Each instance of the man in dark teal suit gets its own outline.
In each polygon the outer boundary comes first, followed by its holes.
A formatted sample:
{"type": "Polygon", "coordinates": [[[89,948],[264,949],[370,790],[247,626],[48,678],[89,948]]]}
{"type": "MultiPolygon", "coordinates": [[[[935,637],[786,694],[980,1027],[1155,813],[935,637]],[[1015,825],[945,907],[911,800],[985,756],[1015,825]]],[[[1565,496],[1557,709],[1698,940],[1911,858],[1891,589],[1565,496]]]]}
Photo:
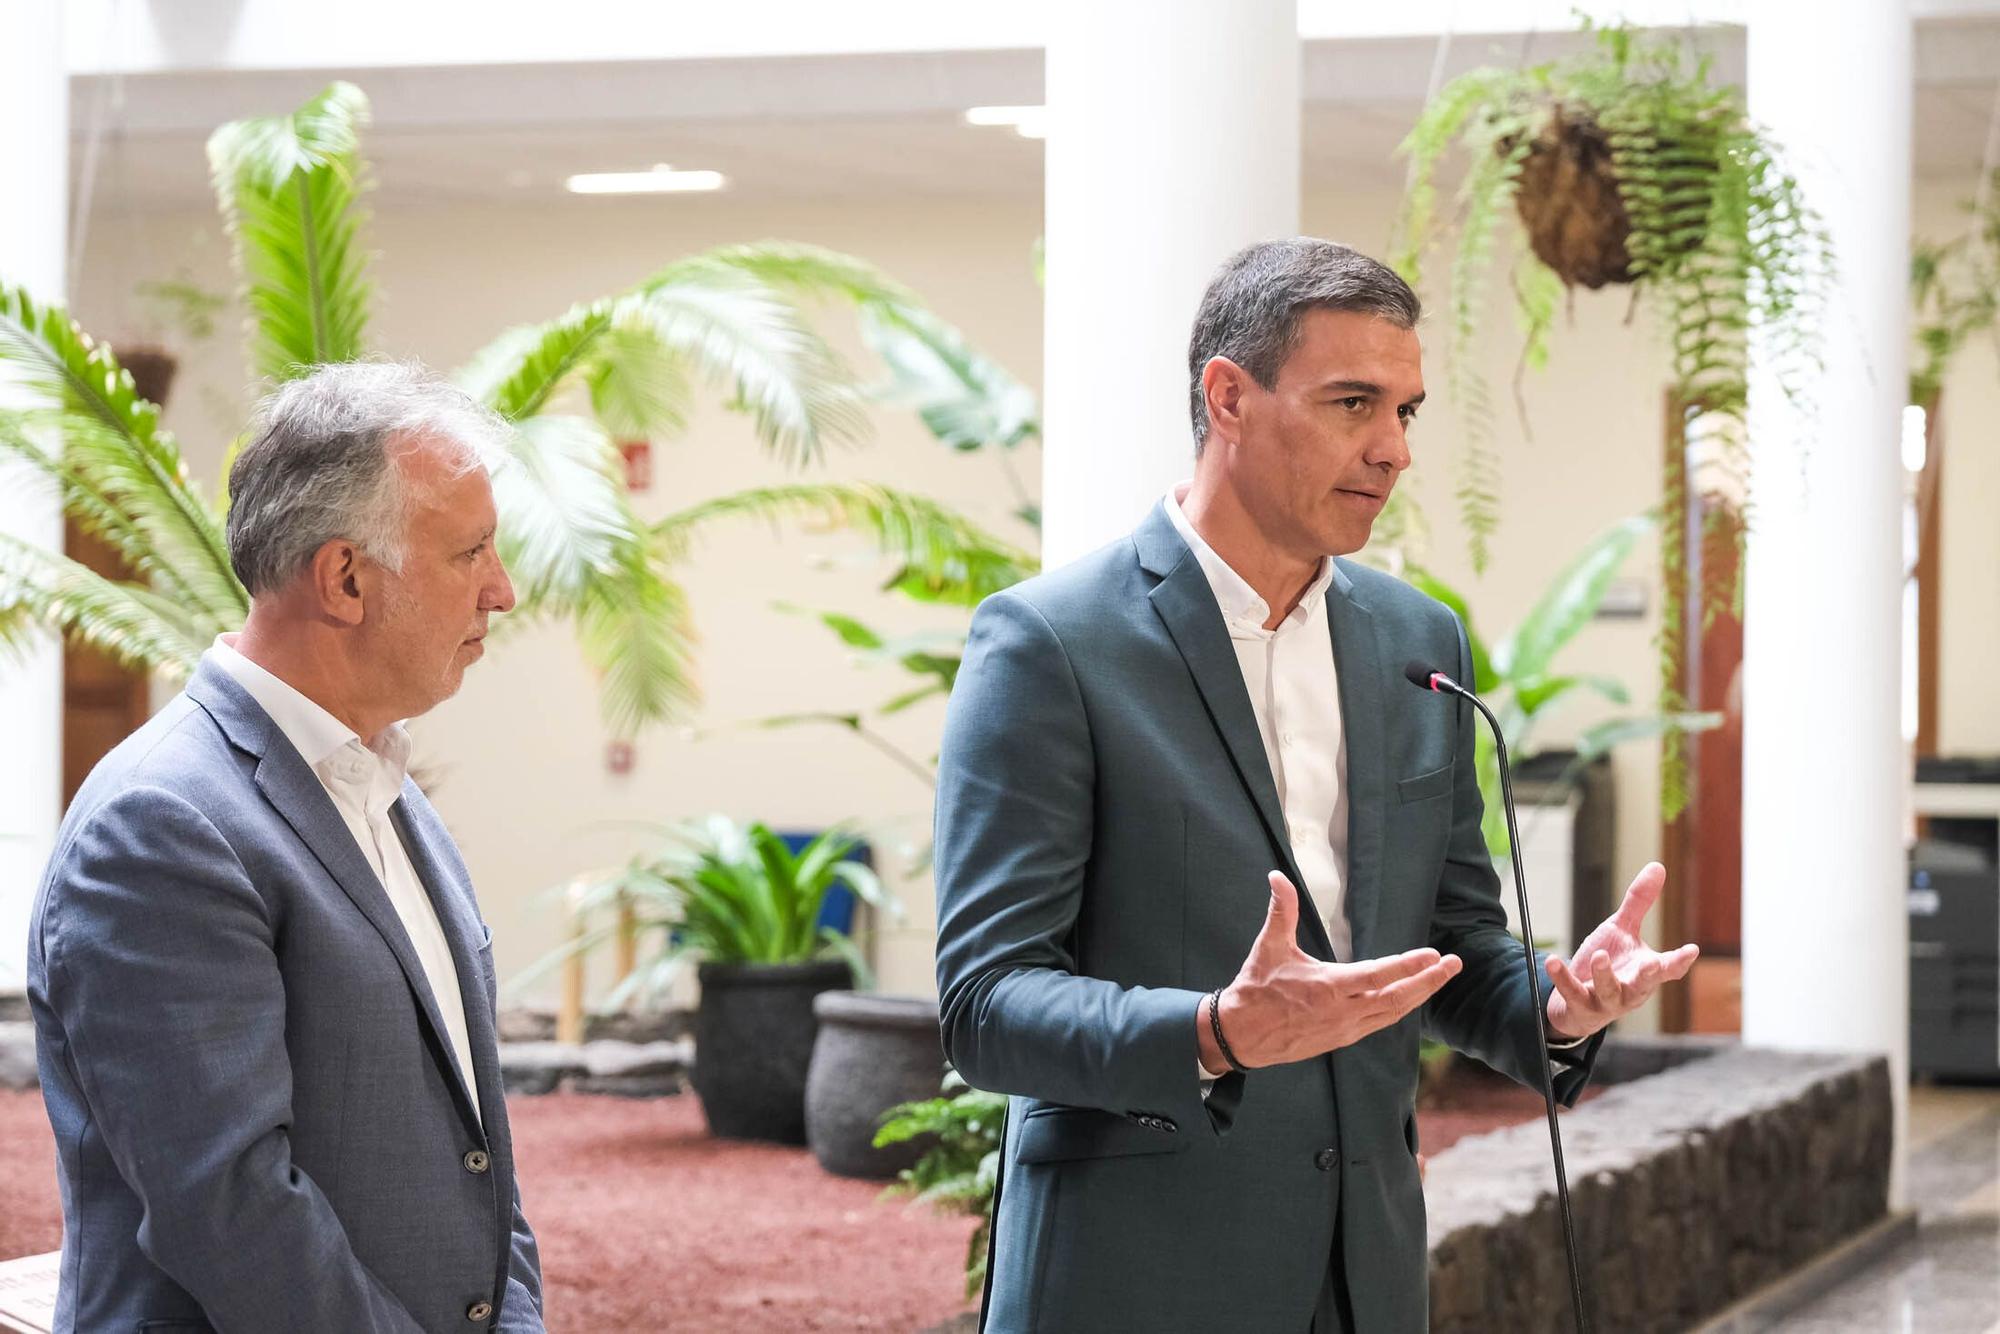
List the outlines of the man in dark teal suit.
{"type": "Polygon", "coordinates": [[[1417,659],[1471,682],[1465,633],[1449,610],[1393,578],[1337,558],[1358,550],[1409,457],[1407,427],[1423,398],[1415,293],[1385,267],[1342,246],[1304,238],[1251,246],[1224,265],[1205,295],[1189,348],[1197,468],[1126,539],[987,600],[976,615],[945,731],[937,808],[938,964],[944,1044],[972,1085],[1011,1094],[984,1327],[999,1331],[1418,1331],[1426,1328],[1426,1238],[1414,1116],[1420,1034],[1428,1032],[1539,1088],[1544,1024],[1559,1098],[1575,1102],[1606,1026],[1693,963],[1693,946],[1656,954],[1637,935],[1664,874],[1650,865],[1570,963],[1549,957],[1546,1007],[1538,1014],[1482,839],[1471,707],[1405,683],[1402,665],[1417,659]]]}

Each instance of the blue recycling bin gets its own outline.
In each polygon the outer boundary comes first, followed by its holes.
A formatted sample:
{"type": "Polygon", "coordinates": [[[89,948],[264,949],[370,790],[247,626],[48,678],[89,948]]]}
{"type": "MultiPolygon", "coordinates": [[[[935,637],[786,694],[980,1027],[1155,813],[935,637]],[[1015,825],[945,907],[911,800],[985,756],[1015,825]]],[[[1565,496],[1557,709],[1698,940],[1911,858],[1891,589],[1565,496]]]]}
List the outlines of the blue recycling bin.
{"type": "MultiPolygon", "coordinates": [[[[836,885],[830,888],[823,902],[817,923],[821,927],[829,927],[843,935],[852,936],[857,902],[852,890],[844,885],[836,885]]],[[[791,853],[796,855],[824,831],[794,831],[778,830],[778,835],[791,853]]],[[[872,849],[868,843],[861,842],[856,844],[843,859],[873,868],[872,849]]]]}

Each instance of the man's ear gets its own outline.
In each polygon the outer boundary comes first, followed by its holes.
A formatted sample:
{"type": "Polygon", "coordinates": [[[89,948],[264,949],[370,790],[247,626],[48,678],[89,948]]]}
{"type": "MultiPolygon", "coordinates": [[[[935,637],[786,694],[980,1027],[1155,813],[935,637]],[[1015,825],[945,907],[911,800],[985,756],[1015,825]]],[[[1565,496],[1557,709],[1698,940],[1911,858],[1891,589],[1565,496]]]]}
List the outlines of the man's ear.
{"type": "Polygon", "coordinates": [[[1210,427],[1210,441],[1214,441],[1219,427],[1223,437],[1234,440],[1239,437],[1244,399],[1254,382],[1249,373],[1227,357],[1218,355],[1210,358],[1204,367],[1201,379],[1210,427]]]}
{"type": "Polygon", "coordinates": [[[314,554],[308,572],[314,606],[320,613],[341,624],[358,626],[364,618],[365,601],[362,585],[361,557],[358,548],[347,539],[335,538],[324,543],[314,554]]]}

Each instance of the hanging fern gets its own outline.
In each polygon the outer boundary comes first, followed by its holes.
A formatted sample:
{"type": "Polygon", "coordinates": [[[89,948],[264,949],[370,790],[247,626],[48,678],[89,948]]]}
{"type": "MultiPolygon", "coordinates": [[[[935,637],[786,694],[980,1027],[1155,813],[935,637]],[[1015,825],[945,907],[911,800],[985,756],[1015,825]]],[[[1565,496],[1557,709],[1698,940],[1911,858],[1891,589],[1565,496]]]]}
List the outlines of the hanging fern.
{"type": "MultiPolygon", "coordinates": [[[[1748,118],[1739,89],[1712,84],[1707,57],[1690,59],[1675,41],[1646,41],[1622,26],[1596,30],[1597,48],[1586,56],[1516,70],[1480,69],[1449,83],[1425,110],[1401,147],[1412,173],[1399,223],[1398,267],[1413,285],[1421,281],[1424,259],[1448,231],[1457,233],[1447,304],[1447,384],[1464,422],[1465,441],[1456,490],[1475,568],[1484,571],[1498,518],[1499,471],[1492,449],[1493,399],[1473,356],[1492,276],[1496,231],[1504,214],[1516,216],[1524,246],[1511,276],[1524,340],[1520,373],[1543,367],[1558,298],[1563,288],[1629,285],[1666,333],[1673,400],[1739,424],[1744,418],[1752,340],[1788,397],[1816,361],[1820,310],[1832,270],[1829,240],[1773,145],[1748,118]],[[1455,219],[1439,222],[1435,175],[1454,145],[1469,157],[1455,219]]],[[[1667,582],[1658,646],[1664,709],[1681,710],[1681,655],[1686,636],[1686,538],[1671,521],[1660,528],[1667,582]]],[[[1730,432],[1713,476],[1731,495],[1747,495],[1748,469],[1741,430],[1730,432]]],[[[1686,752],[1670,747],[1663,775],[1664,810],[1671,819],[1686,801],[1686,752]]],[[[1740,582],[1699,609],[1705,620],[1740,603],[1740,582]]],[[[1665,512],[1679,513],[1682,482],[1668,477],[1665,512]]],[[[1526,416],[1517,373],[1516,407],[1526,416]]]]}
{"type": "Polygon", "coordinates": [[[1914,310],[1909,402],[1930,408],[1938,396],[1947,366],[1965,344],[1981,331],[1995,336],[1995,350],[2000,353],[2000,172],[1994,172],[1979,198],[1963,206],[1973,216],[1970,230],[1944,244],[1920,240],[1913,245],[1910,282],[1914,310]]]}

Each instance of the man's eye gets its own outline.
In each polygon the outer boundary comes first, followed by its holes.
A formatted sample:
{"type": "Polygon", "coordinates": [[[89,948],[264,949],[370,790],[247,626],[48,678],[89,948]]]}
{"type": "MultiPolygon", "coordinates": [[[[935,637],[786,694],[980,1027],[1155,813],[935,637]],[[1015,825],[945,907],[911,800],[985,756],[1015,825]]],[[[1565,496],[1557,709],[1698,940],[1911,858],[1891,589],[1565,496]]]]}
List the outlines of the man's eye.
{"type": "Polygon", "coordinates": [[[482,541],[464,554],[469,558],[477,558],[486,548],[486,543],[482,541]]]}
{"type": "Polygon", "coordinates": [[[1418,416],[1416,407],[1408,405],[1399,407],[1399,415],[1404,422],[1409,422],[1414,420],[1418,416]]]}
{"type": "Polygon", "coordinates": [[[1338,404],[1348,412],[1356,412],[1365,407],[1368,401],[1365,397],[1357,396],[1351,396],[1338,400],[1338,404]]]}

